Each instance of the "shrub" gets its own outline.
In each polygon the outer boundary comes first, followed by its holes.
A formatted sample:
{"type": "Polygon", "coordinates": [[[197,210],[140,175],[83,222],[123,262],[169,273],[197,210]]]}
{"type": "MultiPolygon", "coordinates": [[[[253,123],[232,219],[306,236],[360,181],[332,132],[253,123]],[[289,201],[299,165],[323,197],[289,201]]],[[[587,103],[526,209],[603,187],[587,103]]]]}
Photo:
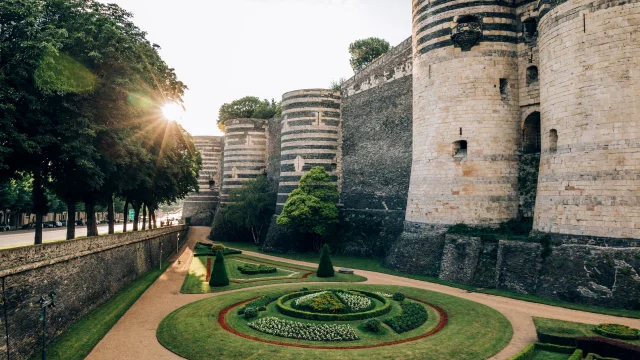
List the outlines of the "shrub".
{"type": "Polygon", "coordinates": [[[272,266],[269,266],[261,264],[260,265],[256,264],[246,264],[241,266],[240,267],[239,265],[237,269],[243,274],[251,275],[262,274],[275,273],[277,272],[277,268],[272,266]]]}
{"type": "Polygon", "coordinates": [[[589,353],[585,359],[586,360],[619,360],[621,359],[613,358],[609,358],[601,357],[600,355],[592,353],[589,353]]]}
{"type": "Polygon", "coordinates": [[[235,249],[225,248],[223,254],[226,255],[231,255],[242,254],[242,251],[240,250],[235,249]]]}
{"type": "Polygon", "coordinates": [[[384,323],[391,327],[395,332],[399,334],[418,328],[427,321],[428,312],[423,305],[413,302],[401,302],[402,313],[400,315],[384,320],[384,323]]]}
{"type": "Polygon", "coordinates": [[[209,283],[209,285],[213,287],[218,287],[227,286],[230,284],[222,251],[218,251],[213,266],[209,283]]]}
{"type": "Polygon", "coordinates": [[[405,296],[404,294],[400,292],[397,292],[393,294],[392,298],[396,301],[401,302],[405,300],[405,296]]]}
{"type": "Polygon", "coordinates": [[[253,307],[250,307],[245,309],[244,314],[245,319],[249,319],[254,318],[258,316],[258,311],[257,309],[253,307]]]}
{"type": "Polygon", "coordinates": [[[529,344],[520,352],[514,356],[509,359],[512,360],[527,360],[531,359],[534,353],[535,349],[535,344],[529,344]]]}
{"type": "Polygon", "coordinates": [[[335,276],[335,271],[333,267],[332,262],[330,258],[330,252],[329,247],[326,243],[323,247],[320,259],[319,266],[317,270],[317,276],[321,278],[326,278],[335,276]]]}
{"type": "Polygon", "coordinates": [[[294,308],[305,311],[309,311],[314,313],[335,314],[344,314],[349,312],[349,309],[331,292],[324,292],[324,293],[311,297],[300,303],[294,301],[294,308]]]}
{"type": "Polygon", "coordinates": [[[300,292],[304,291],[308,291],[310,290],[306,287],[301,287],[303,288],[300,288],[299,292],[300,290],[300,292]]]}
{"type": "Polygon", "coordinates": [[[358,313],[336,314],[324,314],[304,311],[295,309],[285,304],[288,301],[305,295],[318,293],[314,291],[312,292],[305,292],[289,294],[279,298],[275,305],[281,314],[302,319],[320,321],[352,321],[363,320],[384,315],[392,311],[391,302],[383,297],[376,294],[364,291],[360,291],[362,294],[380,300],[383,304],[383,306],[367,311],[358,313]]]}
{"type": "Polygon", "coordinates": [[[615,324],[600,324],[595,327],[594,331],[599,334],[607,337],[626,340],[634,340],[639,339],[640,331],[627,326],[615,324]]]}
{"type": "Polygon", "coordinates": [[[271,303],[281,297],[284,294],[277,294],[273,295],[266,295],[252,301],[246,304],[239,309],[238,314],[240,315],[244,314],[245,309],[253,307],[260,311],[266,311],[266,307],[271,303]]]}
{"type": "Polygon", "coordinates": [[[381,327],[381,322],[377,319],[368,319],[365,323],[365,329],[370,332],[377,333],[380,331],[381,327]]]}
{"type": "Polygon", "coordinates": [[[218,253],[216,252],[220,251],[224,252],[225,248],[225,246],[221,244],[212,244],[211,247],[211,251],[214,253],[218,253]]]}
{"type": "Polygon", "coordinates": [[[583,356],[583,351],[579,349],[576,349],[572,355],[567,359],[570,360],[582,360],[583,356]]]}
{"type": "Polygon", "coordinates": [[[599,354],[602,356],[623,359],[640,359],[640,347],[619,341],[600,337],[580,337],[575,339],[577,347],[587,353],[599,354]]]}

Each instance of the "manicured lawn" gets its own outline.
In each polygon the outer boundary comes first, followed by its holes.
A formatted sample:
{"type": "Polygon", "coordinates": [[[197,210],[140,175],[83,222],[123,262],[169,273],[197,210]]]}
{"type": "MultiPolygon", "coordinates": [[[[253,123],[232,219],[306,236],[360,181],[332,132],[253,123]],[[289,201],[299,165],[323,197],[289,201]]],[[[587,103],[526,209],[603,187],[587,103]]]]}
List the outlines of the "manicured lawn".
{"type": "MultiPolygon", "coordinates": [[[[163,263],[162,269],[156,269],[138,279],[92,311],[87,314],[58,337],[48,344],[46,356],[50,359],[73,360],[83,360],[98,343],[135,302],[155,281],[167,268],[171,263],[163,263]]],[[[40,357],[35,355],[34,359],[40,357]]]]}
{"type": "MultiPolygon", "coordinates": [[[[164,319],[157,330],[157,337],[160,343],[175,353],[188,359],[315,359],[319,358],[334,359],[469,359],[486,359],[496,354],[507,345],[513,334],[509,321],[498,312],[486,306],[466,300],[443,294],[412,288],[389,286],[354,284],[315,285],[309,284],[310,289],[348,289],[372,291],[381,291],[386,293],[403,292],[409,297],[419,299],[442,308],[448,314],[448,325],[432,336],[405,343],[381,347],[350,350],[340,349],[315,350],[265,343],[244,338],[226,331],[219,325],[217,317],[220,311],[229,306],[258,296],[276,294],[298,290],[301,285],[292,285],[266,289],[249,289],[245,291],[217,296],[193,303],[175,311],[164,319]]],[[[385,326],[381,334],[364,336],[360,340],[330,343],[331,346],[348,346],[369,345],[392,339],[400,339],[427,332],[439,321],[436,314],[430,310],[428,321],[419,328],[400,335],[385,326]]],[[[232,310],[226,318],[230,326],[238,331],[263,338],[268,337],[291,344],[307,344],[312,342],[287,339],[268,335],[249,328],[245,319],[232,310]]],[[[273,316],[285,318],[270,306],[267,311],[260,313],[259,318],[273,316]]],[[[385,318],[397,313],[397,307],[393,313],[381,316],[385,318]]],[[[359,326],[357,320],[353,326],[359,326]]],[[[317,346],[319,342],[313,342],[317,346]]]]}
{"type": "MultiPolygon", "coordinates": [[[[571,322],[542,318],[534,318],[534,322],[537,330],[546,334],[568,337],[603,336],[593,331],[594,325],[571,322]]],[[[613,340],[621,341],[640,346],[640,340],[625,340],[615,339],[613,340]]]]}
{"type": "Polygon", "coordinates": [[[316,269],[302,266],[295,265],[248,256],[244,255],[231,255],[225,256],[225,262],[231,283],[229,286],[211,288],[208,283],[207,276],[207,259],[213,264],[214,257],[199,256],[193,258],[187,275],[180,291],[185,294],[198,294],[214,292],[219,292],[231,290],[271,284],[299,282],[359,282],[366,281],[366,278],[358,275],[337,274],[333,277],[329,278],[318,278],[315,273],[316,269]],[[247,275],[240,273],[236,266],[245,263],[254,263],[259,264],[265,262],[276,267],[279,271],[274,274],[269,274],[247,275]]]}
{"type": "MultiPolygon", "coordinates": [[[[505,290],[477,288],[477,287],[443,281],[434,277],[416,275],[408,274],[384,268],[380,259],[359,257],[346,255],[332,255],[332,259],[334,266],[371,271],[439,284],[475,292],[488,294],[559,307],[582,311],[623,317],[636,318],[640,319],[640,311],[634,310],[601,308],[555,300],[548,299],[532,295],[519,294],[505,290]]],[[[313,262],[318,262],[319,254],[310,253],[294,254],[282,254],[266,253],[266,254],[293,260],[313,262]]],[[[248,243],[237,243],[222,243],[226,246],[243,250],[257,252],[261,252],[258,246],[248,243]]]]}

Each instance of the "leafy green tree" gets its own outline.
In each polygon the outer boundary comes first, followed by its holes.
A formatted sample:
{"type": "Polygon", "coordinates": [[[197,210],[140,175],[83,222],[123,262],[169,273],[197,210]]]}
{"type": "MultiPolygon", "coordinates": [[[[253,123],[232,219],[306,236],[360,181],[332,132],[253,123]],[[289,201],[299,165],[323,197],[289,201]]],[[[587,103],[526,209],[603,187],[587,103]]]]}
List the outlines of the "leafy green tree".
{"type": "Polygon", "coordinates": [[[366,67],[379,57],[389,51],[390,45],[387,41],[379,38],[372,37],[365,39],[358,40],[349,45],[349,51],[351,55],[350,63],[355,73],[360,71],[366,67]]]}
{"type": "Polygon", "coordinates": [[[224,256],[222,251],[218,250],[212,269],[210,277],[209,285],[212,287],[217,287],[228,286],[230,283],[227,272],[226,267],[224,256]]]}
{"type": "Polygon", "coordinates": [[[242,187],[235,189],[230,192],[228,200],[231,204],[227,205],[224,215],[227,224],[233,227],[237,230],[249,232],[254,243],[259,244],[264,230],[268,227],[271,217],[275,211],[274,207],[276,195],[270,188],[266,175],[262,175],[253,180],[245,182],[242,187]]]}
{"type": "Polygon", "coordinates": [[[322,249],[321,255],[318,268],[316,273],[318,277],[323,278],[334,277],[335,273],[332,262],[330,258],[330,252],[329,245],[325,244],[322,249]]]}
{"type": "Polygon", "coordinates": [[[277,218],[277,224],[286,226],[300,233],[312,235],[313,240],[313,245],[317,250],[320,238],[326,238],[334,229],[338,222],[338,210],[336,205],[339,195],[337,187],[333,182],[330,176],[323,167],[314,167],[307,174],[302,177],[299,187],[290,194],[288,199],[284,206],[283,211],[277,218]]]}
{"type": "Polygon", "coordinates": [[[280,104],[275,102],[275,100],[260,100],[259,98],[251,96],[247,96],[240,99],[235,100],[230,103],[226,103],[222,105],[219,111],[219,116],[217,122],[220,129],[224,131],[224,126],[227,121],[230,120],[242,118],[247,118],[270,119],[281,113],[280,104]]]}

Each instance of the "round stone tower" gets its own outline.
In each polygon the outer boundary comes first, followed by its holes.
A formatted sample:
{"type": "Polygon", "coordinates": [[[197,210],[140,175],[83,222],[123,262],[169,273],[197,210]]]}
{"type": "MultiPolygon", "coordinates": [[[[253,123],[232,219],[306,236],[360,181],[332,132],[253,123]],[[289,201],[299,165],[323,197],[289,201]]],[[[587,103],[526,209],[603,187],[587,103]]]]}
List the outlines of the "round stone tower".
{"type": "Polygon", "coordinates": [[[341,128],[341,97],[339,92],[323,89],[309,89],[289,92],[284,94],[282,102],[281,145],[281,165],[276,214],[280,214],[289,194],[298,187],[301,177],[313,167],[322,166],[332,175],[337,185],[341,172],[340,150],[341,128]]]}
{"type": "Polygon", "coordinates": [[[413,82],[413,161],[406,215],[406,222],[439,225],[450,225],[461,223],[473,225],[496,224],[516,217],[518,209],[517,178],[517,155],[520,143],[519,124],[517,52],[517,29],[514,9],[506,2],[491,4],[469,0],[456,1],[454,5],[449,2],[413,0],[414,77],[413,82]]]}
{"type": "Polygon", "coordinates": [[[640,0],[619,2],[608,0],[569,0],[554,7],[546,2],[540,1],[539,31],[542,151],[534,229],[545,232],[566,234],[623,238],[640,238],[640,113],[640,0]]]}
{"type": "Polygon", "coordinates": [[[228,194],[232,189],[241,187],[243,182],[251,179],[255,179],[258,175],[265,173],[266,166],[267,146],[267,137],[266,132],[267,120],[257,119],[236,119],[225,122],[225,140],[223,160],[223,175],[221,195],[221,203],[227,203],[228,194]]]}

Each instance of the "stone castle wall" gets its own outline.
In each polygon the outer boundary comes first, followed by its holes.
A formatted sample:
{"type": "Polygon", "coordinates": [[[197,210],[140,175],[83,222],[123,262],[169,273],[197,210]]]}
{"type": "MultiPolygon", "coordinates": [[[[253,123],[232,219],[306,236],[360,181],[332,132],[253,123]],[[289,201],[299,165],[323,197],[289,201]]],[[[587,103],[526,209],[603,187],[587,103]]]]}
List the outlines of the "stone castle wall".
{"type": "Polygon", "coordinates": [[[183,218],[190,217],[192,226],[210,226],[213,220],[213,216],[218,205],[221,185],[222,163],[222,155],[224,144],[224,137],[202,136],[195,136],[194,140],[196,148],[200,153],[202,158],[202,168],[199,174],[198,184],[199,186],[199,192],[190,194],[184,201],[183,210],[183,218]]]}
{"type": "Polygon", "coordinates": [[[624,238],[640,238],[640,71],[640,0],[622,1],[566,1],[554,8],[545,7],[539,25],[540,73],[542,132],[542,155],[535,218],[535,229],[543,232],[624,238]]]}
{"type": "Polygon", "coordinates": [[[187,226],[175,226],[146,231],[104,236],[5,250],[0,251],[0,275],[2,287],[2,304],[4,315],[0,319],[0,325],[3,335],[0,339],[0,358],[27,359],[41,350],[41,336],[42,328],[41,311],[38,300],[52,291],[56,293],[56,306],[48,310],[47,321],[47,337],[51,339],[60,334],[79,319],[135,280],[153,269],[161,267],[161,261],[166,260],[184,242],[188,230],[187,226]]]}
{"type": "Polygon", "coordinates": [[[411,37],[350,79],[342,86],[342,166],[341,209],[344,225],[345,252],[352,254],[383,256],[403,229],[412,158],[412,108],[413,90],[411,37]]]}

